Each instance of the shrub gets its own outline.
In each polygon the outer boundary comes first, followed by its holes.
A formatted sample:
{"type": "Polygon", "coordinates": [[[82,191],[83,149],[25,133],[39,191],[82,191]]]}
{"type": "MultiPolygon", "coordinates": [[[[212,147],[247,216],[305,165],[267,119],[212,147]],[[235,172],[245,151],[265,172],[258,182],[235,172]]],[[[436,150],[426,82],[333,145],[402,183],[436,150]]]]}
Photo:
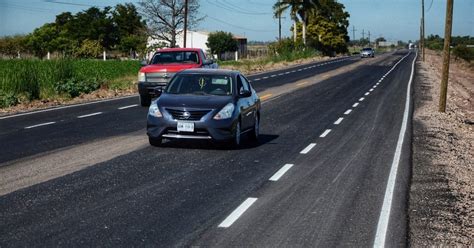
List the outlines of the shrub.
{"type": "Polygon", "coordinates": [[[15,94],[12,92],[5,92],[1,90],[0,91],[0,108],[3,108],[13,106],[17,104],[18,104],[19,101],[15,94]]]}
{"type": "Polygon", "coordinates": [[[65,93],[69,95],[71,97],[76,97],[83,93],[87,94],[95,90],[99,89],[101,85],[101,81],[97,79],[82,79],[82,80],[75,78],[71,78],[64,82],[59,81],[55,83],[55,90],[59,93],[65,93]]]}
{"type": "Polygon", "coordinates": [[[474,60],[474,49],[471,49],[469,48],[465,45],[457,45],[453,50],[453,54],[456,58],[460,58],[468,62],[474,60]]]}

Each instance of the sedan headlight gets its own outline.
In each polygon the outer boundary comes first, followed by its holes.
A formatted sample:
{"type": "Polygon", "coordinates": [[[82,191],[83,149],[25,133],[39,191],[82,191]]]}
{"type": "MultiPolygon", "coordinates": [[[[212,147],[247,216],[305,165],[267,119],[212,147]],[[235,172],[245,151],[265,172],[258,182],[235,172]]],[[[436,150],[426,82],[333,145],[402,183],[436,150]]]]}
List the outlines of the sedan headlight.
{"type": "Polygon", "coordinates": [[[213,119],[217,120],[221,120],[231,118],[234,111],[235,107],[233,103],[229,103],[223,107],[214,117],[213,119]]]}
{"type": "Polygon", "coordinates": [[[162,117],[162,115],[160,111],[158,105],[157,107],[156,100],[154,103],[153,101],[149,108],[149,112],[148,114],[154,117],[162,117]]]}
{"type": "Polygon", "coordinates": [[[146,81],[146,77],[145,73],[141,72],[139,72],[138,75],[138,82],[144,82],[146,81]]]}

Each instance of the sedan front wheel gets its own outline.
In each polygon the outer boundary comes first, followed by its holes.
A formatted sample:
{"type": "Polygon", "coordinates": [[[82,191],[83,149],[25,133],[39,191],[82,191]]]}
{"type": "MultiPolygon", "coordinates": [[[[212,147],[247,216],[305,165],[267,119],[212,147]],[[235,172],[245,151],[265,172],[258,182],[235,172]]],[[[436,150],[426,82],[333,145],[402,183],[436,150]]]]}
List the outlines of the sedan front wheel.
{"type": "Polygon", "coordinates": [[[260,130],[259,123],[259,118],[257,114],[255,117],[254,124],[254,126],[250,134],[250,136],[251,140],[256,141],[258,141],[259,134],[260,130]]]}

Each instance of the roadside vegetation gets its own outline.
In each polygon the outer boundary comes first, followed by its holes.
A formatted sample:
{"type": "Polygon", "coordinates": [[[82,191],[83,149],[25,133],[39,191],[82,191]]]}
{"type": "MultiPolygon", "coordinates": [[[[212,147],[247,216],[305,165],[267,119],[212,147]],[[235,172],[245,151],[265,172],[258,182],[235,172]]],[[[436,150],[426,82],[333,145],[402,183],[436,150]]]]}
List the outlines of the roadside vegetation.
{"type": "MultiPolygon", "coordinates": [[[[468,45],[474,45],[474,37],[466,36],[452,36],[452,53],[455,57],[455,59],[461,59],[471,64],[472,65],[474,58],[474,47],[468,47],[468,45]]],[[[426,48],[437,51],[443,51],[444,39],[437,35],[429,35],[425,40],[426,48]]]]}
{"type": "Polygon", "coordinates": [[[66,99],[89,93],[100,88],[111,89],[115,90],[128,88],[131,86],[130,82],[124,83],[120,79],[131,75],[135,76],[140,66],[139,61],[113,61],[60,59],[56,60],[41,60],[31,59],[29,60],[0,60],[0,102],[0,107],[4,108],[15,105],[21,102],[28,102],[34,100],[44,100],[61,98],[66,99]]]}
{"type": "Polygon", "coordinates": [[[265,56],[260,57],[252,59],[244,59],[236,61],[219,61],[218,63],[220,67],[229,69],[238,70],[244,73],[249,73],[256,72],[268,69],[272,69],[275,64],[291,62],[299,60],[318,57],[322,57],[322,53],[313,48],[306,48],[300,43],[295,44],[291,39],[285,39],[280,42],[270,43],[272,44],[268,45],[269,53],[265,56]]]}

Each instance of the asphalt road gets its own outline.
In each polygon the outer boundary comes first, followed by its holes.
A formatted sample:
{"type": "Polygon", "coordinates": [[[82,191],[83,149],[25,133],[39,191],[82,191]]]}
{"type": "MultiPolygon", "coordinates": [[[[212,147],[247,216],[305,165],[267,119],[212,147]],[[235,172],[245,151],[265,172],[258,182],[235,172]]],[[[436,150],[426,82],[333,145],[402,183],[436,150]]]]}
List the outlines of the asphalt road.
{"type": "MultiPolygon", "coordinates": [[[[134,97],[0,119],[0,171],[12,171],[26,164],[34,168],[32,161],[42,161],[55,154],[68,154],[61,163],[86,158],[97,163],[88,164],[75,171],[0,196],[0,246],[193,246],[322,246],[372,246],[376,236],[389,179],[405,110],[406,93],[415,54],[406,51],[382,55],[369,63],[353,57],[326,64],[315,63],[248,77],[259,92],[286,85],[297,88],[264,101],[261,124],[262,135],[259,144],[246,143],[240,150],[227,150],[207,142],[170,142],[159,148],[146,145],[145,120],[147,109],[136,106],[138,99],[134,97]],[[129,146],[134,148],[100,162],[87,147],[118,136],[131,137],[143,143],[135,146],[131,138],[108,142],[103,152],[129,146]],[[358,67],[312,84],[320,75],[358,63],[358,67]],[[299,79],[310,82],[304,87],[296,87],[299,79]]],[[[406,246],[406,203],[410,166],[409,134],[407,130],[407,137],[400,146],[402,152],[390,208],[385,244],[389,246],[406,246]]]]}

